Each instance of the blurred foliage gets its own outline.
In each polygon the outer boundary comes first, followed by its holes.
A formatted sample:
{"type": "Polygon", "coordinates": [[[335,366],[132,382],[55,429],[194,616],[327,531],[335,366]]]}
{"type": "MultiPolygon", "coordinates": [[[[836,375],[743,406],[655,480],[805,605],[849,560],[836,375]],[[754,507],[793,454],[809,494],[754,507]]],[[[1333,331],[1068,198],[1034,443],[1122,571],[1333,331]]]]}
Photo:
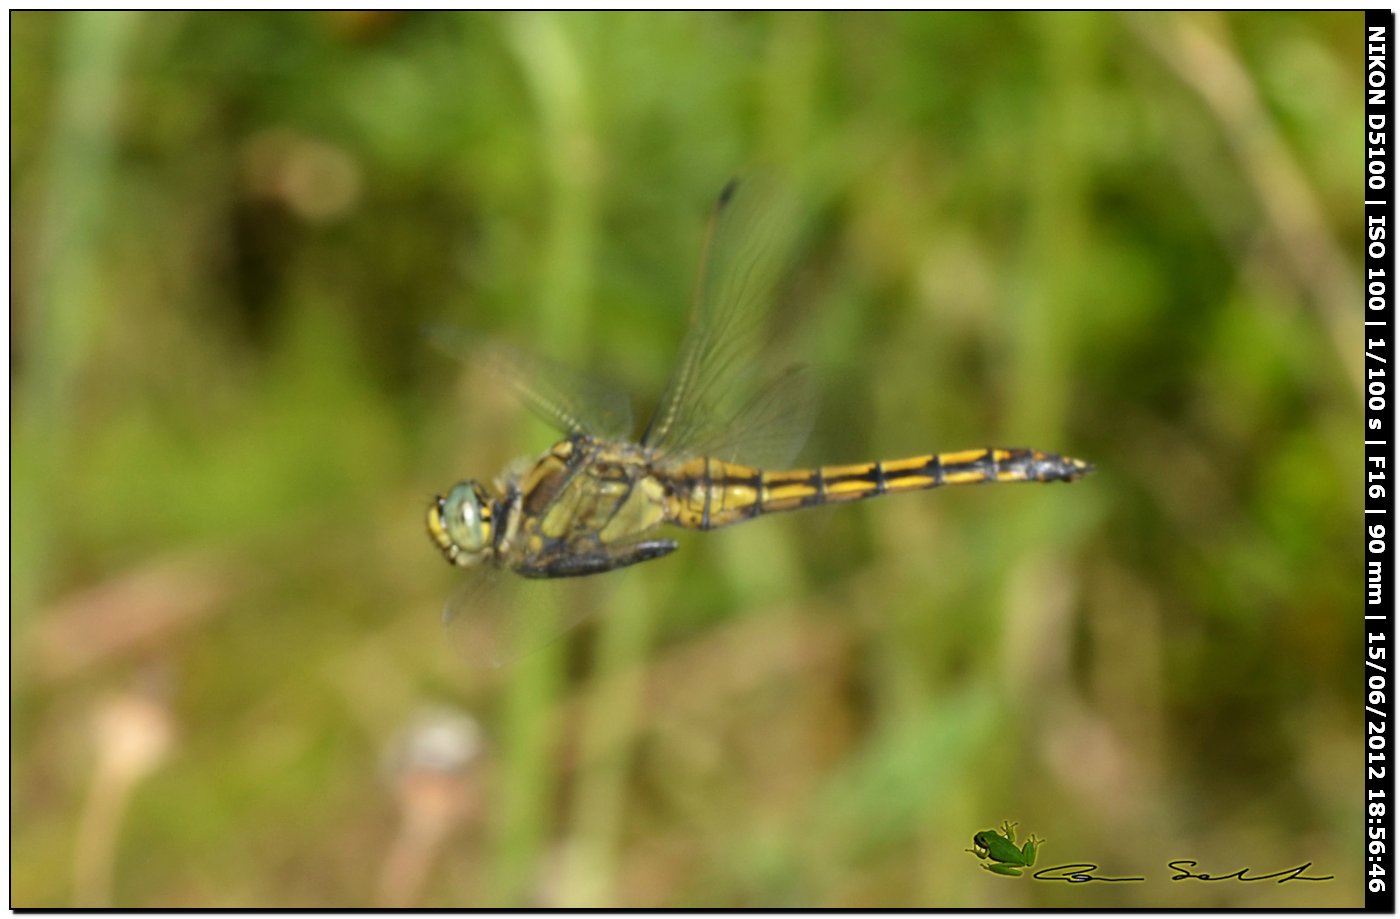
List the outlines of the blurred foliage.
{"type": "Polygon", "coordinates": [[[1355,906],[1361,902],[1358,521],[1360,513],[1359,13],[532,14],[12,13],[12,906],[494,906],[1355,906]],[[814,218],[793,281],[812,361],[838,369],[830,414],[803,459],[837,463],[999,443],[1063,451],[1097,462],[1099,474],[1072,486],[947,490],[771,519],[684,540],[678,555],[580,588],[606,615],[504,671],[468,667],[437,613],[458,582],[421,532],[427,496],[548,445],[550,433],[425,344],[423,326],[445,321],[607,373],[654,400],[680,340],[708,202],[733,172],[759,161],[799,175],[814,218]],[[1045,838],[1040,865],[1089,860],[1144,884],[1060,885],[988,875],[966,850],[973,834],[1009,818],[1045,838]],[[1170,883],[1166,861],[1180,857],[1220,873],[1312,865],[1328,883],[1170,883]]]}

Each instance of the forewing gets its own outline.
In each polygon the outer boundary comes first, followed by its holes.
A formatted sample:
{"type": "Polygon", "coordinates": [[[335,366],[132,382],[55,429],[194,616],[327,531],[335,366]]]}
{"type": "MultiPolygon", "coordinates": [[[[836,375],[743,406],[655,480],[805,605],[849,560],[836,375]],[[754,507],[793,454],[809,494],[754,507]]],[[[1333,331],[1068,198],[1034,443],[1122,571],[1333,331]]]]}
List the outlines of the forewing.
{"type": "Polygon", "coordinates": [[[811,423],[810,387],[805,373],[790,371],[775,376],[764,368],[763,357],[775,334],[771,318],[780,283],[789,269],[799,218],[794,198],[768,176],[754,176],[730,182],[717,201],[708,232],[689,325],[675,369],[642,441],[662,456],[708,455],[753,461],[752,452],[794,452],[811,423]]]}
{"type": "Polygon", "coordinates": [[[484,568],[471,573],[463,584],[450,596],[443,609],[443,620],[460,652],[470,666],[481,668],[505,667],[557,640],[595,613],[596,609],[579,585],[562,581],[524,579],[505,569],[484,568]]]}
{"type": "Polygon", "coordinates": [[[528,407],[541,418],[566,433],[625,439],[633,433],[630,399],[621,388],[593,378],[566,366],[495,340],[472,334],[452,326],[437,325],[427,328],[428,338],[440,349],[509,388],[528,407]]]}
{"type": "MultiPolygon", "coordinates": [[[[564,638],[583,624],[609,614],[620,586],[637,568],[620,564],[618,569],[599,576],[524,578],[506,568],[486,567],[474,570],[444,605],[443,618],[461,655],[473,667],[503,668],[564,638]]],[[[622,543],[600,547],[595,544],[581,545],[578,552],[597,553],[623,561],[632,554],[632,543],[622,543]]]]}

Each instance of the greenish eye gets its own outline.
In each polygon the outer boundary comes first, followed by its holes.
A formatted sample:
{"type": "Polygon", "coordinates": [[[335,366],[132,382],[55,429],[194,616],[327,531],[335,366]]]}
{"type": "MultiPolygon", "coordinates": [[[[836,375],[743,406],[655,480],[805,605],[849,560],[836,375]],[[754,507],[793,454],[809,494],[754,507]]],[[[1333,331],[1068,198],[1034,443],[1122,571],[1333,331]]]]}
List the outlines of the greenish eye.
{"type": "Polygon", "coordinates": [[[457,546],[469,553],[479,552],[485,545],[489,535],[489,527],[483,525],[485,519],[489,517],[489,511],[484,507],[475,482],[463,482],[452,488],[443,500],[442,509],[442,518],[447,534],[457,546]]]}
{"type": "Polygon", "coordinates": [[[476,481],[467,480],[454,486],[446,495],[434,498],[428,507],[426,522],[428,533],[450,563],[469,568],[484,561],[494,550],[494,531],[493,514],[496,506],[492,495],[476,481]]]}

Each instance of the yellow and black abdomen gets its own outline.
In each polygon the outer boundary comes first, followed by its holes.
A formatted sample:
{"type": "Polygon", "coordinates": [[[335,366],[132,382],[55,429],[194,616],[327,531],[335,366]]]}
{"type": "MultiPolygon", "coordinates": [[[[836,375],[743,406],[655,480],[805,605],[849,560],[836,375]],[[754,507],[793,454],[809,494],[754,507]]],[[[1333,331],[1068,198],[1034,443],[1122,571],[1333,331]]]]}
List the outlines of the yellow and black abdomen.
{"type": "Polygon", "coordinates": [[[721,527],[766,514],[828,504],[855,501],[896,492],[929,489],[942,486],[992,483],[1073,481],[1093,471],[1093,466],[1081,460],[1029,449],[986,448],[880,462],[769,472],[712,459],[692,460],[670,472],[671,492],[667,518],[676,525],[698,529],[721,527]]]}

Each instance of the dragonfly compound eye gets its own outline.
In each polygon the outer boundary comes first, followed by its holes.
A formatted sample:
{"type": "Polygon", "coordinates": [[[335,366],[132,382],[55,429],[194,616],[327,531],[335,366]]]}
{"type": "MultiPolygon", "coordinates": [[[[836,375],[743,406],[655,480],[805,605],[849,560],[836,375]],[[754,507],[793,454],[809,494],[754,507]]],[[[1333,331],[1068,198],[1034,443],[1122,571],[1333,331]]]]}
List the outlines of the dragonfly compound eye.
{"type": "Polygon", "coordinates": [[[427,521],[429,533],[450,561],[462,565],[475,564],[491,543],[492,527],[490,498],[477,482],[467,481],[454,486],[447,495],[436,499],[429,507],[427,521]]]}

